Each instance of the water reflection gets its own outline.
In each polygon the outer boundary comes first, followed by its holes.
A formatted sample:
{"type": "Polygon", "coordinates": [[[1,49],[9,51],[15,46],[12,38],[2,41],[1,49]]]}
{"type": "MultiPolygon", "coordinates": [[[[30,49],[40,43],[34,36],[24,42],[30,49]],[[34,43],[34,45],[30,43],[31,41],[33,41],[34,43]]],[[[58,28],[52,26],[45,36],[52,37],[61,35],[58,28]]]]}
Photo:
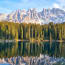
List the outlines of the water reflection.
{"type": "Polygon", "coordinates": [[[48,42],[42,42],[38,44],[38,43],[22,42],[12,42],[10,43],[0,43],[0,58],[5,57],[12,57],[16,56],[14,57],[19,56],[39,56],[41,54],[48,54],[49,56],[58,57],[64,57],[65,59],[65,43],[53,42],[52,43],[48,42]]]}

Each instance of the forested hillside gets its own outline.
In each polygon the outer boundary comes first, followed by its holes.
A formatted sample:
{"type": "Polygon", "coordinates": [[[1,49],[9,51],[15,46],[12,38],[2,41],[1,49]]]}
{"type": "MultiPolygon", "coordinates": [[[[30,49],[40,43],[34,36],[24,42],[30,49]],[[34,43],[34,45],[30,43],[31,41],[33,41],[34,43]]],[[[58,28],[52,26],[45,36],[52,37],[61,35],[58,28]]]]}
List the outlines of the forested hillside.
{"type": "Polygon", "coordinates": [[[17,40],[15,39],[19,40],[17,39],[24,40],[32,40],[30,39],[37,40],[65,40],[65,23],[58,24],[54,24],[51,22],[52,23],[42,25],[38,24],[34,24],[28,23],[30,24],[23,23],[19,23],[21,24],[17,23],[10,22],[4,21],[6,22],[0,22],[0,39],[7,40],[5,39],[11,40],[13,39],[17,40]]]}

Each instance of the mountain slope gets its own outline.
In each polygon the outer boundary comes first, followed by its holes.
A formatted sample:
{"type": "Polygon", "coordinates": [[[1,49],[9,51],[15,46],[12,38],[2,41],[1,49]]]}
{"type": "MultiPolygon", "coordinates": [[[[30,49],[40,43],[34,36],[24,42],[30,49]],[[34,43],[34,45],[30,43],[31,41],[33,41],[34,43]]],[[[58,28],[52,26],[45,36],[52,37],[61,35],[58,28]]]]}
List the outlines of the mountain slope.
{"type": "Polygon", "coordinates": [[[27,12],[24,8],[24,10],[20,10],[20,9],[13,12],[7,15],[0,14],[0,20],[6,20],[11,22],[11,21],[20,23],[25,22],[26,23],[30,23],[43,24],[51,22],[58,23],[60,23],[65,22],[65,11],[58,8],[46,9],[42,8],[44,9],[40,12],[36,12],[38,11],[34,8],[33,9],[29,9],[27,12]]]}

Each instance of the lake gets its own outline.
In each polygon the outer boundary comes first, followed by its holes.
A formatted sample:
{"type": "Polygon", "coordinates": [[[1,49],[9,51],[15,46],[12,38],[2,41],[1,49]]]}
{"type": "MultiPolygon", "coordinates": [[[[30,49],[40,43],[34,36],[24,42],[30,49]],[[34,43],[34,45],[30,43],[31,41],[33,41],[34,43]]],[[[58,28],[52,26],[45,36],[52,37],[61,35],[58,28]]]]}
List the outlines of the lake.
{"type": "MultiPolygon", "coordinates": [[[[63,58],[63,61],[65,61],[65,43],[59,42],[43,42],[37,43],[23,42],[9,42],[3,43],[5,42],[0,42],[0,56],[1,60],[3,58],[8,58],[19,57],[23,57],[30,58],[31,56],[31,58],[35,57],[35,58],[40,56],[40,53],[43,58],[42,54],[43,55],[46,57],[51,57],[52,59],[55,58],[59,59],[63,58]]],[[[57,65],[58,65],[58,64],[57,63],[57,65]]],[[[61,64],[60,63],[60,65],[61,65],[61,64]]]]}

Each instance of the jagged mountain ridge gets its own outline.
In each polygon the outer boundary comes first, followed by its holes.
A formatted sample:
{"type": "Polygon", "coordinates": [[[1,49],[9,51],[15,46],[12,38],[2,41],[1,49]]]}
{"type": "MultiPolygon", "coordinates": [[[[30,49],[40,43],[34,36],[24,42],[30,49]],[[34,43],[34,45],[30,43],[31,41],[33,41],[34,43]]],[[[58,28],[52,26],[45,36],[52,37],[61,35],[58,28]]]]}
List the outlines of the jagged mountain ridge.
{"type": "Polygon", "coordinates": [[[43,8],[44,9],[40,12],[38,12],[34,7],[33,9],[29,9],[27,12],[24,8],[24,10],[20,10],[20,9],[12,12],[12,13],[6,15],[2,14],[0,14],[0,20],[4,20],[8,21],[12,22],[11,21],[20,23],[25,22],[26,23],[30,23],[43,24],[51,22],[58,23],[60,23],[65,22],[65,11],[58,8],[47,9],[43,8]]]}

